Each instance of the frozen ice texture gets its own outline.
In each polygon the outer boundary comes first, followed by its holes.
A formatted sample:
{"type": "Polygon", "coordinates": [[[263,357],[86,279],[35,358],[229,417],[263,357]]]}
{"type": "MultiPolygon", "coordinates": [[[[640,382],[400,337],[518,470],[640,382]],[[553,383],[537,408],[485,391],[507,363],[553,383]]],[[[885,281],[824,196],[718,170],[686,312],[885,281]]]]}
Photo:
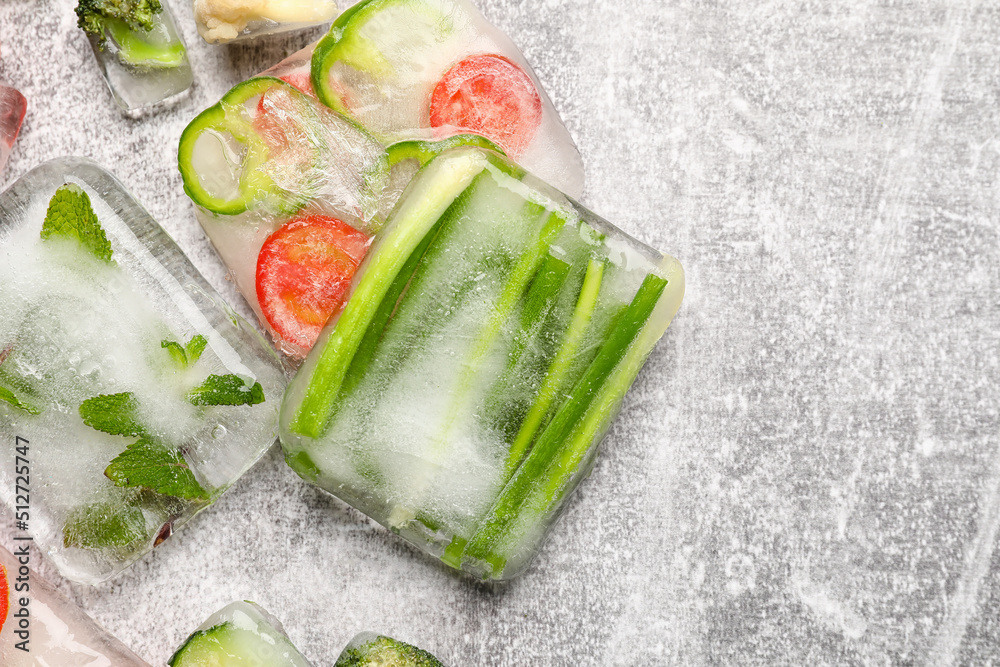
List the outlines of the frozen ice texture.
{"type": "Polygon", "coordinates": [[[137,117],[180,101],[187,93],[193,82],[193,76],[185,45],[177,29],[168,2],[161,2],[162,11],[154,15],[154,27],[148,32],[106,28],[103,38],[88,33],[91,45],[114,100],[128,116],[137,117]]]}
{"type": "Polygon", "coordinates": [[[599,444],[629,386],[680,305],[685,283],[679,262],[635,240],[491,151],[467,147],[450,150],[431,161],[411,183],[355,276],[351,297],[338,319],[332,319],[290,385],[282,406],[280,436],[287,460],[299,475],[351,504],[421,548],[478,577],[507,579],[524,570],[572,490],[591,469],[599,444]]]}
{"type": "Polygon", "coordinates": [[[311,667],[309,663],[294,646],[285,633],[279,621],[253,602],[236,601],[210,616],[185,642],[174,654],[167,663],[172,667],[211,667],[224,664],[260,665],[270,667],[311,667]]]}
{"type": "Polygon", "coordinates": [[[380,667],[388,664],[394,667],[444,667],[439,660],[426,651],[383,635],[364,631],[354,637],[338,658],[334,667],[380,667]]]}
{"type": "Polygon", "coordinates": [[[27,106],[25,96],[14,88],[0,83],[0,171],[5,166],[13,145],[19,133],[26,111],[27,106]]]}
{"type": "Polygon", "coordinates": [[[0,614],[0,663],[5,667],[37,667],[41,666],[64,667],[149,667],[144,662],[32,570],[27,575],[28,591],[17,591],[14,587],[25,583],[23,566],[12,553],[0,546],[0,570],[5,571],[8,589],[4,591],[0,580],[0,608],[5,597],[10,602],[5,620],[0,614]],[[20,619],[14,616],[21,608],[19,601],[22,597],[28,599],[29,626],[27,652],[17,647],[26,637],[17,635],[20,619]]]}
{"type": "Polygon", "coordinates": [[[353,118],[387,146],[400,141],[441,139],[463,131],[482,134],[500,146],[517,163],[571,197],[581,196],[584,180],[582,161],[573,141],[534,72],[517,47],[467,0],[364,0],[341,15],[325,38],[316,44],[307,64],[298,53],[270,72],[299,86],[311,66],[311,79],[308,89],[330,107],[353,118]],[[470,105],[463,113],[447,113],[448,109],[464,101],[470,105]],[[463,116],[467,125],[456,122],[463,116]]]}
{"type": "Polygon", "coordinates": [[[333,0],[193,0],[193,10],[199,34],[209,43],[223,43],[305,28],[332,20],[338,13],[337,3],[333,0]]]}
{"type": "MultiPolygon", "coordinates": [[[[30,533],[68,579],[93,584],[116,574],[143,555],[215,499],[262,455],[274,441],[277,410],[285,379],[277,357],[260,335],[227,307],[167,235],[114,177],[86,159],[60,158],[33,169],[0,197],[0,394],[0,435],[6,443],[27,440],[31,474],[30,533]],[[111,244],[113,265],[99,260],[71,239],[39,237],[50,199],[67,182],[87,193],[111,244]],[[147,439],[188,466],[202,492],[152,491],[150,485],[130,486],[127,465],[117,486],[108,476],[112,460],[147,439]],[[117,430],[85,423],[83,403],[99,396],[126,396],[127,404],[106,414],[130,416],[130,427],[117,430]],[[242,405],[229,405],[195,389],[219,381],[235,383],[242,405]]],[[[16,505],[14,446],[0,449],[0,498],[10,509],[16,505]]],[[[100,402],[90,414],[105,414],[100,402]]]]}

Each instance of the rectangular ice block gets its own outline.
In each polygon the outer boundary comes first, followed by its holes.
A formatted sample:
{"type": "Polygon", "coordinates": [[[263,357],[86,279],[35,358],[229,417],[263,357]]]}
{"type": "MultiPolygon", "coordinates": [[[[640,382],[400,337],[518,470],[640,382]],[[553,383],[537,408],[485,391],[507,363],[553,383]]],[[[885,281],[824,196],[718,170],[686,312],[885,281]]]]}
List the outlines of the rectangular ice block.
{"type": "Polygon", "coordinates": [[[330,21],[338,14],[338,8],[335,0],[193,0],[193,10],[199,33],[207,43],[225,43],[278,33],[302,29],[330,21]]]}
{"type": "Polygon", "coordinates": [[[502,149],[533,173],[575,197],[582,188],[582,164],[573,142],[526,61],[514,45],[465,0],[366,0],[346,11],[318,44],[298,52],[260,76],[239,84],[189,124],[180,141],[179,166],[199,220],[244,295],[280,349],[293,357],[305,357],[326,320],[343,306],[343,296],[371,236],[376,235],[402,191],[418,169],[435,155],[458,144],[502,149]]]}
{"type": "Polygon", "coordinates": [[[277,356],[257,332],[228,308],[169,237],[113,176],[83,158],[60,158],[30,171],[0,197],[0,364],[0,497],[11,512],[26,513],[27,530],[67,578],[92,585],[122,570],[211,503],[267,450],[275,438],[277,412],[285,381],[277,356]]]}
{"type": "Polygon", "coordinates": [[[375,633],[365,632],[355,636],[340,655],[334,667],[443,667],[442,663],[430,653],[409,644],[375,633]]]}
{"type": "Polygon", "coordinates": [[[160,2],[161,10],[152,16],[150,29],[134,29],[122,20],[114,18],[81,19],[81,26],[88,25],[87,34],[103,75],[115,101],[129,117],[137,117],[175,103],[185,96],[194,80],[185,45],[177,29],[168,2],[160,2]]]}
{"type": "Polygon", "coordinates": [[[26,565],[34,555],[26,556],[23,551],[29,542],[21,542],[14,555],[0,546],[0,664],[4,667],[93,667],[98,666],[131,667],[148,667],[148,665],[96,623],[85,612],[62,595],[26,565]]]}
{"type": "Polygon", "coordinates": [[[444,153],[430,162],[409,185],[357,273],[345,310],[329,323],[289,387],[282,405],[280,436],[288,464],[304,478],[334,494],[448,564],[483,578],[508,579],[524,569],[571,492],[591,468],[600,442],[629,386],[680,305],[685,282],[679,262],[633,239],[492,151],[464,146],[444,153]]]}
{"type": "Polygon", "coordinates": [[[0,171],[2,171],[9,157],[13,145],[19,133],[26,111],[26,99],[18,90],[0,83],[0,171]]]}
{"type": "Polygon", "coordinates": [[[275,667],[311,667],[309,663],[294,646],[288,638],[279,621],[252,602],[239,601],[230,604],[212,615],[193,633],[168,661],[169,667],[218,667],[222,665],[239,665],[275,667]]]}

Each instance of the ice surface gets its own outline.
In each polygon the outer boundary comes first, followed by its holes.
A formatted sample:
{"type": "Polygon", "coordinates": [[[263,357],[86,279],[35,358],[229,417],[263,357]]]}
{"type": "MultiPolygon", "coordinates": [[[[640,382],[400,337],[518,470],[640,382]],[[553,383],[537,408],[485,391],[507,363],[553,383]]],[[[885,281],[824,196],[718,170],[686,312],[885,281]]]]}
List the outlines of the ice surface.
{"type": "Polygon", "coordinates": [[[224,43],[305,28],[332,20],[338,12],[336,0],[193,0],[193,9],[199,34],[209,43],[224,43]]]}
{"type": "Polygon", "coordinates": [[[136,117],[179,101],[185,96],[193,82],[193,75],[183,40],[178,31],[168,3],[161,2],[162,11],[154,15],[154,27],[148,32],[129,32],[121,34],[106,28],[103,43],[99,36],[87,34],[102,72],[115,101],[127,115],[136,117]],[[151,50],[166,56],[146,57],[151,50]],[[131,48],[126,39],[138,44],[138,48],[131,48]]]}
{"type": "Polygon", "coordinates": [[[5,166],[13,145],[19,133],[26,111],[26,99],[18,90],[0,83],[0,171],[5,166]]]}
{"type": "MultiPolygon", "coordinates": [[[[35,408],[32,412],[0,400],[0,435],[10,443],[27,441],[32,478],[30,532],[66,577],[91,584],[119,572],[165,538],[230,486],[273,442],[278,401],[285,383],[277,358],[259,335],[226,307],[170,239],[115,179],[98,167],[81,159],[63,158],[31,171],[0,198],[0,310],[6,315],[0,323],[0,390],[35,408]],[[93,429],[81,419],[83,402],[98,396],[128,394],[134,398],[136,417],[147,437],[179,452],[208,496],[182,498],[138,488],[119,488],[106,476],[105,468],[138,438],[112,434],[93,429]],[[88,193],[113,249],[114,265],[99,261],[73,240],[39,236],[50,198],[63,183],[74,183],[88,193]],[[227,376],[247,388],[259,381],[265,401],[250,405],[195,405],[187,394],[211,376],[227,376]],[[183,345],[201,335],[207,346],[196,361],[176,362],[165,340],[183,345]],[[115,527],[125,536],[100,538],[115,527]]],[[[0,496],[10,508],[15,506],[15,452],[12,444],[0,454],[0,496]]]]}
{"type": "MultiPolygon", "coordinates": [[[[33,571],[28,572],[12,553],[0,546],[0,569],[5,571],[8,590],[0,590],[0,599],[9,599],[9,605],[6,618],[0,617],[0,664],[6,667],[145,667],[145,663],[120,642],[99,626],[76,605],[67,599],[33,571]],[[23,608],[18,601],[27,598],[28,619],[27,652],[17,647],[26,637],[17,635],[20,618],[13,616],[23,608]],[[29,590],[14,589],[26,583],[29,590]]],[[[26,548],[29,542],[24,541],[17,544],[26,548]]]]}
{"type": "Polygon", "coordinates": [[[279,621],[253,602],[237,601],[214,613],[197,629],[175,653],[168,663],[174,667],[206,667],[222,664],[221,658],[226,658],[225,664],[259,665],[269,667],[311,667],[305,657],[294,647],[284,631],[279,621]]]}
{"type": "Polygon", "coordinates": [[[334,667],[380,667],[384,665],[395,667],[442,667],[442,663],[432,655],[416,647],[385,636],[370,632],[363,632],[355,636],[341,654],[334,667]]]}
{"type": "Polygon", "coordinates": [[[356,276],[351,299],[338,320],[330,322],[291,385],[282,407],[281,436],[287,459],[300,475],[352,504],[448,564],[485,578],[510,578],[524,569],[571,491],[588,472],[599,443],[630,383],[681,303],[684,282],[679,263],[634,240],[492,152],[459,147],[437,157],[411,183],[356,276]]]}

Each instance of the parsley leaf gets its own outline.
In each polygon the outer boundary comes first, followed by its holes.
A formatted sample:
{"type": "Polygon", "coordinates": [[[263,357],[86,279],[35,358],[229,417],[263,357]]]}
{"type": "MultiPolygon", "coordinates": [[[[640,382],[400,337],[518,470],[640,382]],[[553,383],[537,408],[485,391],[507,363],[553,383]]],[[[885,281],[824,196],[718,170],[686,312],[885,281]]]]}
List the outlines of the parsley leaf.
{"type": "Polygon", "coordinates": [[[91,205],[89,197],[83,189],[74,184],[66,184],[58,189],[50,201],[41,232],[41,239],[57,237],[75,239],[89,252],[102,261],[112,264],[112,247],[91,205]]]}
{"type": "Polygon", "coordinates": [[[104,474],[117,486],[146,488],[158,493],[184,499],[207,501],[210,496],[197,481],[184,457],[178,452],[147,437],[142,437],[114,459],[106,469],[104,474]]]}
{"type": "Polygon", "coordinates": [[[63,528],[63,543],[65,547],[98,548],[125,546],[148,536],[145,518],[140,508],[134,505],[105,502],[79,507],[70,514],[63,528]]]}
{"type": "Polygon", "coordinates": [[[203,383],[189,392],[188,399],[193,405],[254,405],[264,402],[265,398],[261,384],[256,381],[252,386],[235,374],[219,375],[212,374],[203,383]]]}
{"type": "Polygon", "coordinates": [[[79,412],[85,424],[93,428],[113,435],[134,436],[144,435],[145,430],[138,417],[139,404],[133,393],[128,392],[113,394],[102,394],[86,400],[80,405],[79,412]]]}

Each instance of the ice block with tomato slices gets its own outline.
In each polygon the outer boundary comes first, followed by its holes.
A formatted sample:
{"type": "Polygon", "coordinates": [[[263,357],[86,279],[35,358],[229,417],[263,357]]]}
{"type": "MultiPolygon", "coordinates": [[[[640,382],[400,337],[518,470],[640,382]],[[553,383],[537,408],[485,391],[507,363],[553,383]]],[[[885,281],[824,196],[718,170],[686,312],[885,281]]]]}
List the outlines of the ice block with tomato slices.
{"type": "Polygon", "coordinates": [[[239,287],[281,350],[295,357],[305,356],[328,318],[340,310],[347,287],[368,246],[411,177],[433,156],[453,146],[476,145],[504,152],[529,170],[575,196],[582,187],[582,168],[578,152],[527,63],[514,46],[465,0],[365,0],[342,14],[325,39],[229,91],[220,102],[196,117],[183,132],[179,148],[179,165],[186,191],[196,205],[198,218],[239,287]]]}
{"type": "Polygon", "coordinates": [[[338,12],[336,0],[193,0],[193,10],[199,34],[209,43],[225,43],[300,29],[330,21],[338,12]]]}
{"type": "Polygon", "coordinates": [[[0,83],[0,171],[2,171],[8,159],[14,143],[20,131],[26,111],[26,99],[19,91],[12,87],[0,83]]]}
{"type": "Polygon", "coordinates": [[[15,542],[14,554],[0,546],[0,663],[5,667],[36,667],[40,666],[77,667],[111,666],[120,667],[149,667],[140,658],[102,628],[81,609],[63,596],[27,566],[38,556],[36,551],[28,549],[29,541],[15,542]]]}
{"type": "Polygon", "coordinates": [[[26,503],[18,486],[30,470],[30,515],[26,530],[67,578],[91,585],[122,571],[214,501],[273,444],[284,375],[276,354],[259,333],[230,310],[168,236],[113,176],[85,159],[62,158],[35,168],[0,196],[0,410],[0,438],[8,445],[0,449],[0,498],[12,511],[26,503]]]}
{"type": "Polygon", "coordinates": [[[677,310],[683,295],[684,277],[679,262],[634,239],[535,178],[495,151],[459,146],[432,159],[411,182],[360,266],[344,310],[329,322],[286,392],[281,409],[280,438],[288,464],[303,478],[336,495],[447,564],[485,579],[507,579],[523,571],[573,490],[587,474],[621,400],[677,310]]]}
{"type": "Polygon", "coordinates": [[[220,667],[226,665],[238,665],[276,667],[311,667],[309,663],[290,641],[278,620],[253,602],[239,601],[230,604],[210,616],[168,660],[169,667],[220,667]]]}

